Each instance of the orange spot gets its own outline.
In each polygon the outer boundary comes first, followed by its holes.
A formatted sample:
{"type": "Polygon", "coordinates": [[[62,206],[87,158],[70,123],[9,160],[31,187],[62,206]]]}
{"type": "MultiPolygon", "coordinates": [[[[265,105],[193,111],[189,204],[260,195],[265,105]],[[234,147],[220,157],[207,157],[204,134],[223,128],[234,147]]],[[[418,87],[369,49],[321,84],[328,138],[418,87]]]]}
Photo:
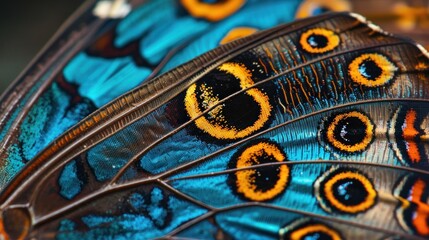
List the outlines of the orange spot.
{"type": "Polygon", "coordinates": [[[225,44],[232,41],[248,36],[256,32],[257,30],[258,29],[247,27],[236,27],[238,28],[231,29],[225,36],[221,41],[220,44],[225,44]]]}
{"type": "Polygon", "coordinates": [[[415,70],[427,70],[429,67],[429,66],[422,62],[418,62],[420,63],[416,64],[415,68],[417,69],[415,70]]]}
{"type": "Polygon", "coordinates": [[[340,234],[334,230],[324,225],[320,224],[314,224],[316,225],[311,225],[294,231],[290,236],[291,239],[306,239],[306,235],[319,232],[323,233],[327,235],[333,240],[340,240],[341,238],[340,234]]]}
{"type": "Polygon", "coordinates": [[[415,141],[416,137],[419,133],[417,129],[414,126],[417,116],[417,114],[415,110],[411,109],[406,114],[403,130],[403,134],[402,135],[404,139],[407,143],[407,152],[410,159],[413,163],[417,163],[421,161],[421,157],[419,153],[419,149],[417,144],[415,141]]]}
{"type": "Polygon", "coordinates": [[[217,3],[209,4],[211,3],[205,3],[199,0],[181,0],[181,3],[186,10],[194,17],[199,18],[204,18],[210,21],[218,21],[223,19],[231,15],[240,9],[245,2],[245,0],[228,0],[220,1],[217,3]]]}
{"type": "Polygon", "coordinates": [[[351,4],[346,0],[332,0],[328,1],[324,0],[304,0],[300,5],[296,13],[295,17],[298,18],[304,18],[309,17],[314,15],[315,10],[320,9],[327,9],[330,11],[351,11],[351,4]]]}
{"type": "Polygon", "coordinates": [[[427,223],[427,220],[429,216],[429,205],[421,200],[423,194],[426,187],[426,183],[422,180],[418,179],[414,184],[410,192],[411,192],[411,199],[409,199],[409,200],[417,205],[417,207],[415,216],[412,221],[417,231],[420,235],[429,235],[429,227],[427,223]]]}
{"type": "Polygon", "coordinates": [[[3,220],[1,218],[0,221],[0,239],[8,240],[10,239],[7,233],[5,232],[3,224],[3,220]]]}

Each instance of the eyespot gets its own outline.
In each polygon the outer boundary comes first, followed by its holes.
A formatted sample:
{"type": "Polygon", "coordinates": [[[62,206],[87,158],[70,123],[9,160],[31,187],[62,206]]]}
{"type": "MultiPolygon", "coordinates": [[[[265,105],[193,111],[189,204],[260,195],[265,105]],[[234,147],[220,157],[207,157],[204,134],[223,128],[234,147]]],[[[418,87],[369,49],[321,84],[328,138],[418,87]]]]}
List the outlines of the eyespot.
{"type": "Polygon", "coordinates": [[[328,1],[324,0],[304,0],[300,5],[298,9],[296,14],[296,18],[304,18],[321,14],[325,12],[332,11],[340,12],[341,11],[351,11],[351,7],[349,2],[346,0],[332,0],[328,1]]]}
{"type": "Polygon", "coordinates": [[[220,0],[214,2],[212,1],[207,2],[203,0],[180,0],[183,6],[193,17],[200,18],[204,18],[210,21],[219,21],[231,15],[240,9],[243,4],[244,6],[245,0],[224,0],[220,1],[220,0]]]}
{"type": "Polygon", "coordinates": [[[425,146],[427,135],[422,127],[425,121],[429,121],[428,113],[424,111],[418,106],[411,105],[407,107],[400,106],[393,114],[390,121],[388,135],[391,143],[397,157],[405,165],[415,167],[421,169],[428,169],[428,155],[427,157],[425,146]]]}
{"type": "Polygon", "coordinates": [[[348,67],[348,71],[349,75],[354,82],[360,85],[368,87],[377,87],[385,85],[392,81],[394,79],[397,68],[387,57],[381,54],[377,53],[366,53],[360,55],[352,60],[348,67]]]}
{"type": "Polygon", "coordinates": [[[362,173],[356,169],[340,168],[334,168],[325,173],[315,181],[315,194],[319,203],[326,212],[337,212],[351,214],[355,214],[366,211],[376,203],[377,193],[371,181],[362,173]]]}
{"type": "Polygon", "coordinates": [[[410,175],[402,178],[395,187],[393,194],[400,202],[396,208],[395,215],[402,228],[411,233],[426,237],[429,237],[429,179],[418,176],[410,175]]]}
{"type": "Polygon", "coordinates": [[[319,54],[324,53],[331,51],[337,47],[340,43],[340,39],[338,35],[334,32],[328,29],[320,28],[316,28],[305,31],[301,34],[300,41],[300,45],[306,52],[311,53],[319,54]]]}
{"type": "Polygon", "coordinates": [[[238,28],[231,29],[220,42],[220,44],[225,44],[232,41],[248,36],[258,31],[256,30],[258,29],[247,27],[236,27],[238,28]]]}
{"type": "Polygon", "coordinates": [[[357,111],[353,111],[349,112],[336,114],[327,119],[322,125],[320,133],[322,140],[335,150],[348,154],[358,153],[364,151],[370,144],[373,140],[374,136],[374,126],[369,117],[362,113],[357,111]]]}
{"type": "Polygon", "coordinates": [[[195,124],[197,128],[217,139],[224,140],[233,140],[243,138],[262,128],[268,121],[270,117],[272,108],[268,96],[260,90],[256,88],[250,88],[243,94],[236,95],[231,101],[226,101],[216,106],[204,116],[199,117],[205,110],[218,104],[221,98],[220,96],[225,97],[242,89],[246,89],[254,85],[251,72],[242,64],[234,63],[225,63],[217,69],[215,73],[190,86],[186,92],[186,95],[184,100],[186,112],[191,119],[195,118],[195,124]]]}
{"type": "Polygon", "coordinates": [[[324,223],[312,220],[306,219],[301,219],[293,222],[287,225],[279,230],[280,239],[306,240],[309,239],[338,240],[343,239],[339,231],[324,223]]]}
{"type": "MultiPolygon", "coordinates": [[[[238,170],[233,174],[229,175],[228,182],[234,192],[244,199],[252,201],[265,201],[273,199],[284,191],[289,181],[290,173],[290,167],[286,165],[269,165],[243,170],[238,170]]],[[[237,169],[249,167],[261,164],[265,164],[283,162],[287,161],[285,153],[282,150],[276,143],[266,140],[259,140],[244,147],[234,154],[229,163],[229,168],[232,169],[237,168],[237,169]]]]}

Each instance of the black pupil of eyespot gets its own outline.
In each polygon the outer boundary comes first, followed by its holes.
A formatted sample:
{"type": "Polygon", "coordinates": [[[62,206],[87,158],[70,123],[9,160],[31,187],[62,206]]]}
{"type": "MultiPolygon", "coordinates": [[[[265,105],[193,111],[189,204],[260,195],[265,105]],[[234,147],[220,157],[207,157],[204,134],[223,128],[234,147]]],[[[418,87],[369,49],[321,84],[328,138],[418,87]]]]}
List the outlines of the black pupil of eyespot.
{"type": "Polygon", "coordinates": [[[359,66],[359,71],[361,75],[370,80],[374,80],[378,78],[382,73],[382,70],[373,60],[369,59],[365,59],[359,66]]]}
{"type": "MultiPolygon", "coordinates": [[[[255,169],[255,171],[252,175],[252,177],[255,181],[256,189],[261,191],[264,192],[269,190],[273,188],[276,184],[279,178],[279,173],[280,169],[278,164],[273,166],[266,166],[255,169]]],[[[258,159],[259,164],[270,163],[278,162],[277,161],[274,157],[263,152],[261,157],[260,155],[258,159]]]]}
{"type": "Polygon", "coordinates": [[[359,118],[355,117],[348,117],[338,121],[337,125],[334,130],[334,135],[337,140],[346,145],[350,145],[351,146],[362,142],[366,136],[366,127],[365,123],[360,120],[359,118]]]}
{"type": "Polygon", "coordinates": [[[360,181],[356,179],[347,178],[337,181],[333,186],[333,193],[336,199],[346,206],[354,206],[360,204],[365,201],[368,195],[368,193],[364,186],[360,181]]]}
{"type": "Polygon", "coordinates": [[[316,34],[311,34],[308,38],[307,40],[308,44],[314,48],[324,48],[328,45],[328,41],[327,37],[322,35],[316,34]]]}
{"type": "MultiPolygon", "coordinates": [[[[219,124],[223,126],[233,127],[240,131],[253,125],[259,118],[261,108],[252,97],[246,94],[240,94],[226,101],[222,105],[222,113],[214,114],[215,118],[209,115],[206,115],[208,121],[209,121],[213,124],[219,124]],[[220,116],[224,116],[223,120],[220,116]],[[220,118],[223,121],[219,121],[220,118]]],[[[241,91],[240,80],[231,74],[218,70],[214,70],[203,78],[200,84],[205,86],[205,88],[209,88],[211,93],[219,99],[225,98],[236,92],[241,91]]],[[[204,105],[204,101],[199,101],[199,106],[204,112],[211,105],[204,105]]],[[[206,94],[203,92],[199,84],[196,91],[196,96],[202,96],[206,94]]],[[[212,111],[216,113],[216,110],[212,111]]]]}
{"type": "Polygon", "coordinates": [[[332,237],[329,235],[323,232],[319,231],[315,232],[312,232],[308,234],[307,234],[301,239],[306,240],[332,240],[332,237]]]}

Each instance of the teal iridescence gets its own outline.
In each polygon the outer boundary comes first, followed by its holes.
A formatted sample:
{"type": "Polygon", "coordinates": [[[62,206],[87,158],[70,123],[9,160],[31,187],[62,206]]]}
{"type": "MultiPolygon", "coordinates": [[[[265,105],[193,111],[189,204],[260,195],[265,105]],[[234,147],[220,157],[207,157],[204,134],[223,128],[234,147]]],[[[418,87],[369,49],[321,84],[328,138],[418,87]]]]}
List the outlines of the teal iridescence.
{"type": "Polygon", "coordinates": [[[79,94],[91,100],[98,108],[111,100],[139,85],[151,72],[151,70],[147,68],[137,66],[134,62],[131,57],[127,57],[112,59],[106,59],[98,57],[92,57],[85,53],[80,53],[64,68],[63,72],[66,79],[70,82],[79,86],[79,94]]]}
{"type": "Polygon", "coordinates": [[[114,47],[121,48],[134,41],[138,41],[140,55],[148,62],[150,66],[137,66],[131,57],[120,57],[112,59],[103,59],[83,53],[79,54],[65,67],[64,72],[65,77],[68,81],[79,85],[79,93],[91,100],[99,107],[140,84],[152,73],[153,67],[158,65],[166,56],[169,52],[176,48],[182,48],[173,55],[161,70],[165,72],[198,56],[218,46],[223,37],[232,29],[236,27],[250,27],[258,29],[264,29],[293,20],[295,12],[300,1],[280,1],[276,0],[266,1],[255,0],[249,1],[236,13],[230,17],[220,22],[211,22],[201,19],[196,19],[187,14],[179,14],[177,1],[155,0],[139,7],[117,25],[114,47]],[[269,16],[265,14],[268,10],[270,12],[269,16]],[[262,16],[266,17],[250,17],[248,16],[262,16]]]}
{"type": "Polygon", "coordinates": [[[61,187],[60,194],[64,197],[68,199],[71,199],[78,194],[81,190],[82,185],[82,181],[78,178],[78,170],[76,165],[76,161],[72,161],[66,165],[62,173],[59,178],[59,182],[61,187]]]}
{"type": "MultiPolygon", "coordinates": [[[[405,141],[420,141],[404,135],[402,126],[411,110],[418,116],[412,126],[421,132],[423,121],[428,119],[428,92],[410,90],[414,88],[427,89],[427,83],[420,78],[408,78],[407,71],[415,69],[416,62],[395,63],[400,58],[392,52],[390,46],[380,45],[380,38],[391,39],[383,35],[367,39],[368,29],[353,18],[344,18],[337,21],[329,20],[329,28],[318,22],[285,35],[230,54],[232,56],[200,75],[183,90],[166,94],[166,102],[159,100],[154,108],[147,106],[149,110],[117,132],[85,151],[87,162],[96,181],[126,191],[129,195],[116,199],[126,200],[134,210],[145,211],[144,226],[149,219],[154,230],[140,237],[176,236],[200,238],[273,239],[278,237],[281,229],[297,220],[314,215],[316,219],[338,226],[348,233],[362,230],[367,225],[378,229],[395,228],[394,217],[381,219],[380,209],[390,209],[383,214],[394,213],[397,206],[396,198],[391,201],[383,201],[381,194],[388,194],[397,187],[397,180],[412,170],[398,167],[412,166],[409,159],[401,160],[400,154],[409,154],[404,143],[394,144],[395,138],[405,141]],[[181,196],[183,200],[201,207],[200,214],[172,232],[158,232],[169,216],[156,193],[158,187],[167,196],[181,196]],[[336,29],[339,39],[333,48],[317,54],[311,52],[300,40],[306,31],[323,28],[336,29]],[[354,70],[352,63],[360,58],[371,62],[386,73],[381,85],[372,85],[371,79],[378,71],[359,71],[359,63],[354,70]],[[262,111],[270,117],[253,132],[239,136],[263,117],[262,111]],[[326,182],[332,180],[332,175],[347,178],[339,180],[328,189],[326,182]],[[149,195],[136,191],[137,186],[146,189],[155,186],[149,195]],[[365,52],[350,50],[363,48],[371,45],[370,56],[365,52]],[[358,209],[347,201],[357,196],[358,209]],[[356,192],[347,188],[352,185],[356,186],[356,192]],[[348,222],[351,226],[342,226],[341,221],[348,222]],[[266,166],[253,167],[259,164],[271,164],[266,166]],[[332,196],[327,196],[327,191],[333,191],[332,196]],[[351,36],[357,40],[348,43],[351,36]],[[366,78],[356,80],[356,75],[366,78]],[[420,104],[409,102],[412,98],[420,104]],[[384,65],[378,63],[386,58],[384,65]]],[[[121,222],[128,209],[111,213],[109,206],[104,206],[109,212],[92,220],[106,223],[105,227],[94,225],[115,236],[129,236],[117,229],[117,221],[121,222]]],[[[396,46],[395,53],[407,53],[408,44],[396,46]]],[[[78,200],[92,187],[87,184],[73,200],[78,200]]],[[[93,215],[82,211],[77,219],[92,219],[93,215]]],[[[187,216],[187,212],[177,208],[171,208],[175,214],[187,216]]],[[[421,158],[428,152],[418,142],[421,158]]],[[[426,66],[427,59],[422,57],[415,61],[426,66]]],[[[374,234],[373,229],[364,233],[374,234]]]]}
{"type": "MultiPolygon", "coordinates": [[[[62,72],[64,79],[57,80],[43,93],[32,108],[20,127],[19,143],[7,150],[8,156],[6,177],[1,177],[0,189],[7,184],[10,180],[23,166],[63,132],[77,123],[90,113],[108,102],[141,84],[153,71],[169,52],[178,47],[183,48],[173,55],[159,73],[162,73],[183,63],[219,45],[219,41],[226,35],[228,31],[237,26],[247,26],[259,29],[264,29],[293,20],[295,11],[300,1],[284,1],[274,0],[268,1],[256,0],[248,1],[235,15],[218,22],[210,22],[206,20],[193,18],[181,7],[177,1],[154,0],[135,9],[124,19],[120,21],[115,30],[114,47],[120,48],[137,41],[140,47],[132,54],[139,54],[150,65],[138,65],[130,55],[105,58],[91,55],[85,50],[77,54],[64,68],[62,72]],[[265,17],[249,18],[248,15],[265,15],[265,17]],[[268,9],[272,9],[269,15],[264,14],[268,9]],[[60,81],[61,86],[57,85],[56,81],[60,81]],[[65,92],[72,88],[72,92],[65,92]]],[[[0,139],[9,129],[7,124],[0,134],[0,139]]],[[[15,121],[12,117],[10,122],[15,121]]]]}
{"type": "Polygon", "coordinates": [[[57,137],[90,113],[95,110],[93,104],[84,98],[80,102],[72,103],[73,96],[63,90],[57,83],[53,83],[51,87],[40,97],[28,113],[24,119],[20,129],[20,134],[18,138],[18,144],[14,144],[7,149],[8,157],[5,170],[7,178],[1,180],[0,189],[14,177],[13,176],[20,171],[25,164],[34,157],[57,137]]]}
{"type": "MultiPolygon", "coordinates": [[[[184,238],[209,239],[370,239],[429,237],[429,230],[427,216],[429,189],[429,80],[429,54],[411,42],[385,33],[355,14],[333,13],[271,29],[224,46],[182,65],[113,101],[78,124],[38,156],[0,196],[4,203],[0,208],[0,226],[5,223],[3,236],[20,231],[27,238],[90,239],[97,238],[120,239],[184,238]],[[24,222],[22,229],[11,232],[7,223],[24,222]]],[[[101,104],[127,88],[115,88],[116,80],[129,80],[134,84],[145,79],[144,74],[155,75],[200,52],[199,44],[206,42],[217,46],[231,27],[241,25],[241,21],[268,9],[258,1],[249,1],[239,12],[222,23],[212,23],[202,19],[194,19],[182,8],[167,1],[154,1],[136,10],[111,31],[107,31],[85,51],[76,56],[54,83],[30,111],[21,129],[31,141],[20,139],[19,144],[10,146],[11,158],[30,157],[41,148],[34,138],[45,133],[50,137],[60,133],[47,126],[50,120],[61,126],[73,122],[60,120],[62,115],[69,119],[101,104]],[[161,27],[171,35],[170,26],[192,26],[193,39],[177,34],[178,49],[161,29],[152,30],[152,26],[161,27]],[[170,16],[175,22],[167,25],[169,18],[156,25],[161,15],[170,16]],[[155,22],[139,22],[153,13],[155,22]],[[160,12],[150,11],[146,8],[161,8],[160,12]],[[129,32],[135,24],[139,25],[134,32],[129,32]]],[[[278,7],[270,10],[276,14],[283,14],[278,7]]]]}
{"type": "MultiPolygon", "coordinates": [[[[134,193],[129,196],[127,202],[130,206],[129,212],[111,216],[104,214],[91,214],[82,218],[83,224],[91,230],[80,233],[73,231],[76,225],[73,221],[68,219],[62,220],[56,237],[59,239],[93,239],[102,236],[108,236],[113,239],[141,239],[156,238],[157,236],[166,234],[174,229],[178,226],[194,218],[202,215],[207,212],[206,210],[180,199],[170,195],[166,195],[162,189],[154,187],[151,191],[149,196],[138,193],[134,193]],[[113,228],[106,228],[105,225],[109,225],[113,228]],[[169,217],[165,218],[168,213],[169,217]]],[[[120,207],[114,205],[117,203],[112,203],[112,211],[120,207]]]]}

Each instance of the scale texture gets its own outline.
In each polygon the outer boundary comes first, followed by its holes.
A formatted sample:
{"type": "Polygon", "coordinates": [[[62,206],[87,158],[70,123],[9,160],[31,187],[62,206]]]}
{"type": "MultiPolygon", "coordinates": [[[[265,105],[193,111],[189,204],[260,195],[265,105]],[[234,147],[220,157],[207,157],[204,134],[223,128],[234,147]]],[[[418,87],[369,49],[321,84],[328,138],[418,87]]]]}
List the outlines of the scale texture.
{"type": "MultiPolygon", "coordinates": [[[[113,239],[191,238],[200,239],[424,239],[429,237],[429,161],[429,54],[420,46],[409,40],[389,35],[357,14],[333,13],[305,19],[257,33],[228,43],[221,41],[230,33],[223,25],[213,29],[223,29],[225,36],[211,32],[197,37],[172,54],[164,64],[145,70],[147,66],[163,60],[174,48],[170,38],[155,34],[149,48],[142,47],[152,38],[139,38],[148,26],[141,26],[141,32],[132,32],[125,30],[147,11],[145,7],[168,2],[153,1],[136,10],[118,24],[114,33],[106,31],[86,50],[75,55],[63,68],[60,80],[71,86],[81,86],[72,108],[66,107],[69,111],[81,113],[81,118],[93,112],[63,134],[61,128],[51,128],[59,132],[45,143],[33,136],[26,137],[40,145],[40,149],[29,155],[30,162],[10,181],[6,181],[0,199],[0,233],[4,238],[113,239]],[[139,74],[141,82],[156,71],[159,76],[120,90],[112,82],[129,80],[139,74]],[[97,51],[99,46],[105,47],[113,43],[111,51],[97,51]],[[213,44],[203,50],[198,46],[199,42],[213,44]],[[114,72],[113,67],[122,65],[126,67],[114,72]],[[212,33],[213,42],[203,39],[212,33]],[[216,49],[192,58],[220,44],[216,49]],[[110,101],[131,88],[128,93],[110,101]],[[107,66],[104,70],[93,66],[107,66]]],[[[206,26],[200,21],[217,21],[216,16],[197,16],[191,20],[195,31],[206,26]]],[[[41,118],[30,111],[22,126],[37,127],[41,118]]],[[[53,104],[40,105],[44,94],[32,108],[42,112],[49,108],[65,117],[53,104]]],[[[53,82],[45,93],[49,99],[68,100],[57,95],[53,82]]],[[[226,1],[242,11],[249,10],[258,0],[240,6],[239,1],[226,1]]],[[[170,3],[160,9],[169,12],[170,3]]],[[[185,5],[200,1],[181,1],[185,5]]],[[[241,18],[239,13],[227,19],[241,18]]]]}

